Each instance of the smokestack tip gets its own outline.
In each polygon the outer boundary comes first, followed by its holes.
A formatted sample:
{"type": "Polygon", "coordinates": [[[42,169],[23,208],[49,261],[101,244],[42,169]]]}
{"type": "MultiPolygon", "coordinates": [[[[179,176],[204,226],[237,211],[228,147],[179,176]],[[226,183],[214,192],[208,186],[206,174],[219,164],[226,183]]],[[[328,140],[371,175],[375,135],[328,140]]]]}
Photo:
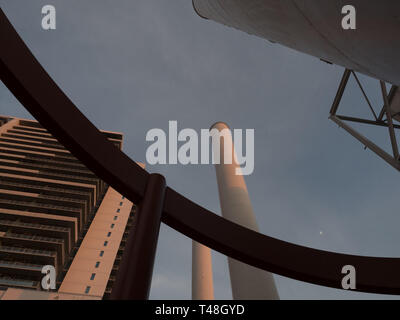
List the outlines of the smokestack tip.
{"type": "Polygon", "coordinates": [[[222,121],[218,121],[214,123],[210,128],[210,130],[214,128],[218,129],[220,130],[225,128],[229,129],[229,127],[227,123],[222,121]]]}

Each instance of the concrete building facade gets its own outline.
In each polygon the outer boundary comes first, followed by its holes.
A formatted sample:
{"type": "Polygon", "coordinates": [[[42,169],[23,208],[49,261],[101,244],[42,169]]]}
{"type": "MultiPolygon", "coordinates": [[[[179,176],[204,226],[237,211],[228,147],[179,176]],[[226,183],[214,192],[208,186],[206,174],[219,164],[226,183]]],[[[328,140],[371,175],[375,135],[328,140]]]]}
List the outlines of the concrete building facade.
{"type": "MultiPolygon", "coordinates": [[[[45,129],[36,121],[0,116],[0,299],[101,299],[109,296],[118,269],[128,232],[134,225],[136,206],[96,176],[67,150],[45,129]],[[46,265],[55,266],[56,289],[44,291],[41,282],[44,276],[41,269],[46,265]]],[[[113,144],[121,150],[123,137],[121,133],[102,131],[113,144]]]]}

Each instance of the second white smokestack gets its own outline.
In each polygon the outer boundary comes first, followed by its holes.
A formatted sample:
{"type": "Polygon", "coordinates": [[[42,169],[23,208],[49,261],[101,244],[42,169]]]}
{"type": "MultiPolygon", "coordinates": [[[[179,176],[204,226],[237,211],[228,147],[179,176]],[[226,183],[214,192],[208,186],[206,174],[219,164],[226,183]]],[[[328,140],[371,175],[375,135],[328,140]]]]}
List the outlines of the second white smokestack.
{"type": "Polygon", "coordinates": [[[212,263],[211,250],[207,247],[195,241],[192,241],[192,300],[213,300],[214,298],[213,280],[212,269],[212,263]]]}

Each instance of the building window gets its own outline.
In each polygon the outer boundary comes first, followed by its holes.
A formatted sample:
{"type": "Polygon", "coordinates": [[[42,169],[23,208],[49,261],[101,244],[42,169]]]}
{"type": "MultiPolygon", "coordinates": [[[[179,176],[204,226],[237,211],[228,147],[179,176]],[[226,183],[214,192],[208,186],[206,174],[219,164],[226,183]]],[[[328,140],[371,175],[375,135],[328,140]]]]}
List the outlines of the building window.
{"type": "Polygon", "coordinates": [[[85,294],[88,294],[91,288],[90,286],[87,286],[85,290],[85,294]]]}
{"type": "Polygon", "coordinates": [[[98,260],[95,265],[95,268],[98,268],[100,264],[100,262],[98,260]]]}
{"type": "Polygon", "coordinates": [[[104,255],[104,251],[101,251],[100,253],[100,257],[102,257],[104,255]]]}
{"type": "Polygon", "coordinates": [[[111,232],[108,232],[107,237],[110,237],[111,236],[111,232]]]}
{"type": "Polygon", "coordinates": [[[123,204],[123,202],[120,202],[120,206],[124,205],[123,204]]]}
{"type": "Polygon", "coordinates": [[[120,209],[117,209],[117,213],[121,212],[120,211],[120,209]]]}
{"type": "Polygon", "coordinates": [[[94,273],[93,272],[90,278],[90,280],[94,280],[96,274],[94,273]]]}
{"type": "Polygon", "coordinates": [[[104,244],[104,246],[107,246],[108,245],[108,241],[105,241],[104,244]]]}
{"type": "Polygon", "coordinates": [[[111,228],[114,228],[115,224],[113,224],[115,223],[111,224],[111,228]]]}
{"type": "Polygon", "coordinates": [[[125,199],[124,195],[123,197],[122,195],[122,199],[125,199]]]}
{"type": "Polygon", "coordinates": [[[114,220],[117,220],[118,216],[114,216],[114,220]]]}

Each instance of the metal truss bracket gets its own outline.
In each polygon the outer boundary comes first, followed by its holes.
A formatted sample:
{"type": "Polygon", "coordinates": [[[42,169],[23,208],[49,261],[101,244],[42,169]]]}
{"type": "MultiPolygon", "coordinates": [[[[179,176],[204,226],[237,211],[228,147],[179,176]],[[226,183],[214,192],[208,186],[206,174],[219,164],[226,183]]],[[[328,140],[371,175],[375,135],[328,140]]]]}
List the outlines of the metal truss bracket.
{"type": "Polygon", "coordinates": [[[397,102],[396,98],[400,96],[400,91],[398,87],[393,85],[389,93],[387,91],[385,82],[380,81],[383,101],[383,106],[378,116],[377,115],[356,73],[352,70],[346,69],[344,73],[331,109],[329,119],[337,124],[344,129],[355,138],[361,142],[364,146],[372,151],[396,169],[400,171],[400,164],[399,149],[396,137],[395,129],[400,129],[400,125],[393,123],[393,120],[400,120],[400,113],[392,107],[393,101],[397,102]],[[338,109],[348,82],[351,75],[353,75],[368,105],[374,119],[368,119],[352,117],[337,114],[338,109]],[[352,122],[385,127],[388,128],[390,140],[392,148],[392,154],[390,154],[361,134],[346,122],[352,122]]]}

